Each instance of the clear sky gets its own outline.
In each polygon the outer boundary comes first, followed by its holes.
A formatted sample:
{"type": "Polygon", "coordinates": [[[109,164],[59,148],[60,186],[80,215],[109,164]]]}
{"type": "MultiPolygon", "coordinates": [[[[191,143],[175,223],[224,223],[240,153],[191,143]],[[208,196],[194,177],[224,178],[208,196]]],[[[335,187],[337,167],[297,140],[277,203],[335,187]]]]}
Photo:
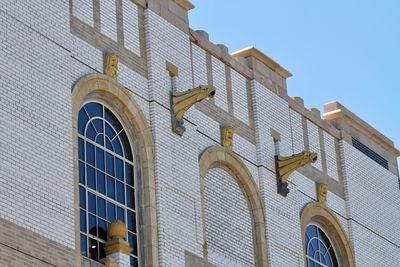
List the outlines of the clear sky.
{"type": "Polygon", "coordinates": [[[396,143],[396,147],[400,148],[400,15],[400,0],[357,0],[353,1],[345,0],[326,1],[316,0],[281,0],[277,1],[265,0],[189,0],[197,7],[189,12],[190,27],[196,30],[200,29],[208,32],[212,42],[225,44],[231,52],[253,45],[277,62],[294,75],[288,79],[288,95],[304,98],[306,108],[317,107],[323,112],[323,104],[332,101],[338,101],[396,143]]]}

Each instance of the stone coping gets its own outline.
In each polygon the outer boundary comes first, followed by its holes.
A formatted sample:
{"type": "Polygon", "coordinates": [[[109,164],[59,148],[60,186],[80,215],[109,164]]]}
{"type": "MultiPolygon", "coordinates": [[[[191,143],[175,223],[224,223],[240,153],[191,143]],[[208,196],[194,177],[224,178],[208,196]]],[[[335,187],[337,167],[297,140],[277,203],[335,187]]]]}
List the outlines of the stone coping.
{"type": "Polygon", "coordinates": [[[190,28],[189,32],[191,41],[199,46],[208,52],[213,56],[219,59],[226,64],[231,67],[244,76],[249,79],[254,79],[253,72],[248,66],[243,64],[229,54],[227,50],[221,45],[217,45],[208,40],[208,36],[206,32],[202,31],[196,31],[190,28]]]}
{"type": "MultiPolygon", "coordinates": [[[[376,143],[380,145],[390,152],[395,156],[400,156],[400,151],[394,147],[394,142],[385,136],[369,124],[349,110],[340,103],[335,101],[336,102],[331,102],[324,105],[324,110],[323,119],[326,121],[331,121],[333,122],[338,119],[343,119],[345,123],[352,127],[354,129],[367,137],[376,143]]],[[[345,131],[348,129],[340,129],[345,131]]],[[[348,134],[352,135],[349,131],[348,134]]]]}
{"type": "Polygon", "coordinates": [[[190,2],[186,0],[174,0],[175,2],[186,10],[187,10],[187,11],[192,9],[196,7],[190,2]]]}
{"type": "Polygon", "coordinates": [[[251,46],[232,53],[231,55],[235,58],[244,57],[242,58],[252,57],[256,58],[258,60],[277,73],[284,78],[288,78],[292,76],[292,74],[281,66],[275,61],[259,50],[253,46],[251,46]]]}

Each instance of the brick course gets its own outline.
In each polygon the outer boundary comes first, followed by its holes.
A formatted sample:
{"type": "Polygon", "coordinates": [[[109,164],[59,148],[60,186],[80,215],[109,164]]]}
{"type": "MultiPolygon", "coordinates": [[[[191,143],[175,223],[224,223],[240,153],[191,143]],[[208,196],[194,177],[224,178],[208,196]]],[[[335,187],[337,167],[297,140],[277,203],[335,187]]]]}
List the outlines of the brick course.
{"type": "Polygon", "coordinates": [[[317,201],[316,182],[325,182],[331,186],[327,206],[335,215],[350,238],[357,266],[395,266],[399,262],[400,228],[398,177],[380,166],[343,140],[337,145],[341,136],[337,130],[286,97],[286,80],[266,66],[257,66],[257,76],[241,58],[237,61],[224,50],[186,29],[187,14],[180,1],[170,0],[162,4],[155,0],[148,2],[148,9],[143,1],[89,1],[73,0],[70,8],[68,1],[17,1],[5,0],[0,5],[0,175],[2,185],[0,189],[0,260],[12,266],[73,266],[77,262],[75,238],[77,220],[74,216],[73,131],[71,108],[71,89],[77,81],[88,74],[102,73],[105,52],[117,52],[120,57],[118,82],[126,89],[139,106],[150,126],[154,141],[155,186],[157,205],[159,260],[154,266],[176,267],[185,266],[186,261],[199,262],[205,266],[254,266],[256,259],[251,210],[241,184],[227,170],[211,168],[205,180],[204,196],[202,200],[199,157],[208,147],[220,145],[220,129],[222,125],[234,127],[233,152],[247,168],[262,197],[266,226],[268,266],[304,266],[300,222],[301,211],[307,204],[317,201]],[[186,133],[181,137],[171,131],[170,94],[172,87],[181,93],[200,84],[211,84],[217,88],[215,99],[205,101],[188,110],[185,116],[186,133]],[[290,194],[285,198],[277,193],[274,157],[276,153],[287,156],[306,149],[323,154],[312,169],[304,169],[293,173],[289,180],[290,194]],[[172,81],[166,68],[167,61],[178,68],[178,74],[172,81]],[[209,244],[208,259],[203,258],[203,245],[205,235],[209,244]],[[271,130],[281,136],[275,145],[271,130]],[[268,75],[262,78],[264,68],[268,75]]]}
{"type": "Polygon", "coordinates": [[[231,174],[222,169],[215,168],[209,170],[205,178],[204,187],[204,204],[206,238],[208,247],[208,257],[209,261],[217,266],[229,267],[237,265],[242,266],[254,266],[254,252],[251,216],[247,200],[235,179],[231,174]]]}

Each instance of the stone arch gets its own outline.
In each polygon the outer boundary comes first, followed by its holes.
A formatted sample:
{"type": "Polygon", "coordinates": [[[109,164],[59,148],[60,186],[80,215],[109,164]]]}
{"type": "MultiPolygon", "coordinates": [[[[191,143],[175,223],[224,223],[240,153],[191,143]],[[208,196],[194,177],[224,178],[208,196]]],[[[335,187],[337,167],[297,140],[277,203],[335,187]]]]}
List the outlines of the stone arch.
{"type": "Polygon", "coordinates": [[[140,197],[142,201],[140,226],[142,229],[142,240],[144,255],[142,255],[146,266],[154,267],[159,266],[158,237],[156,210],[155,178],[154,173],[154,143],[149,124],[140,108],[131,95],[124,87],[108,76],[101,74],[91,74],[80,79],[72,88],[72,112],[74,155],[74,200],[75,198],[74,206],[77,226],[76,227],[76,248],[78,256],[76,266],[80,266],[79,218],[78,169],[77,146],[78,138],[77,134],[78,114],[81,107],[85,102],[92,101],[98,101],[112,108],[120,118],[126,129],[131,146],[136,155],[135,159],[137,168],[136,174],[139,175],[141,183],[140,197]]]}
{"type": "Polygon", "coordinates": [[[350,242],[345,232],[338,219],[332,211],[319,203],[309,203],[302,210],[300,219],[301,223],[301,229],[303,249],[304,261],[306,262],[304,245],[305,235],[307,225],[314,222],[320,224],[325,232],[327,233],[331,240],[337,253],[338,260],[342,266],[347,267],[354,267],[355,265],[354,256],[350,242]]]}
{"type": "Polygon", "coordinates": [[[267,252],[266,245],[265,224],[264,207],[261,195],[254,180],[253,179],[250,172],[240,158],[231,151],[223,147],[216,146],[206,149],[201,155],[199,161],[201,185],[201,191],[203,191],[204,183],[205,178],[209,169],[218,167],[224,169],[228,169],[233,174],[248,200],[251,211],[255,243],[255,261],[258,266],[263,267],[267,266],[267,252]]]}

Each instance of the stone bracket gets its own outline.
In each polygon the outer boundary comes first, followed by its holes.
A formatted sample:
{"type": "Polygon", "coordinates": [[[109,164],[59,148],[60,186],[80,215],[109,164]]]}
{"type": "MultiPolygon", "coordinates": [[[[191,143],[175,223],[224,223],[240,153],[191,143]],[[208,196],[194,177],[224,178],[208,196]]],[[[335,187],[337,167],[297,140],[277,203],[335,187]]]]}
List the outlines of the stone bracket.
{"type": "Polygon", "coordinates": [[[196,103],[200,102],[203,100],[214,96],[216,91],[214,87],[206,85],[200,85],[193,89],[183,92],[179,92],[171,91],[170,98],[170,107],[172,128],[173,132],[174,132],[180,136],[182,136],[186,128],[183,126],[184,120],[184,115],[188,109],[196,103]]]}
{"type": "Polygon", "coordinates": [[[315,163],[318,158],[317,153],[303,151],[303,152],[286,157],[277,155],[275,157],[275,163],[277,182],[277,192],[283,196],[286,197],[289,192],[288,185],[288,181],[290,174],[291,174],[298,169],[310,163],[315,163]]]}

